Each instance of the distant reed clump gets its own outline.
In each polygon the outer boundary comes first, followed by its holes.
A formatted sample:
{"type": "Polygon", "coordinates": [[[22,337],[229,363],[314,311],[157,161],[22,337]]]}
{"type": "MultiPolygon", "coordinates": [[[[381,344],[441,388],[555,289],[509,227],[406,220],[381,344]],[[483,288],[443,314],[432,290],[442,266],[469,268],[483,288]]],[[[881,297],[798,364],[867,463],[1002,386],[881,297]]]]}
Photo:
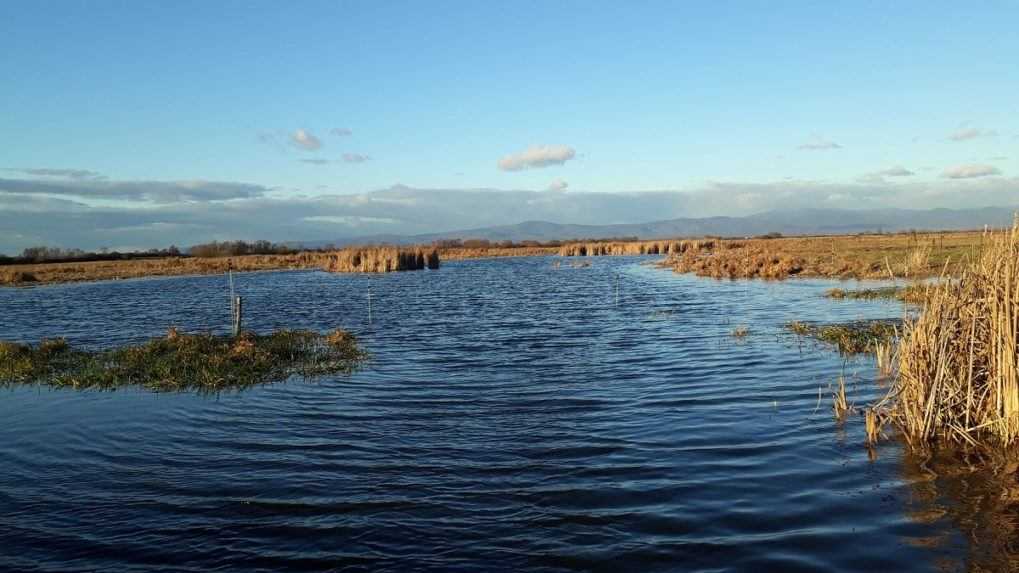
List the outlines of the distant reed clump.
{"type": "Polygon", "coordinates": [[[698,251],[712,248],[715,244],[714,240],[707,239],[703,240],[661,241],[595,241],[571,243],[561,246],[559,252],[560,256],[615,256],[638,255],[664,255],[677,254],[689,251],[698,251]]]}
{"type": "Polygon", "coordinates": [[[885,401],[887,414],[902,430],[907,440],[914,446],[927,446],[940,442],[1010,447],[1019,442],[1019,222],[1018,218],[1011,230],[989,235],[982,251],[957,279],[927,286],[921,314],[905,323],[904,337],[898,352],[898,376],[885,401]]]}
{"type": "Polygon", "coordinates": [[[326,254],[323,269],[330,272],[343,272],[348,273],[357,272],[374,273],[429,269],[438,269],[440,264],[439,255],[437,248],[421,248],[405,249],[393,247],[368,247],[344,249],[326,254]]]}
{"type": "Polygon", "coordinates": [[[60,388],[111,390],[126,386],[137,386],[156,391],[194,391],[205,393],[236,389],[285,380],[294,375],[307,378],[334,373],[350,373],[367,357],[351,334],[339,330],[326,334],[297,330],[280,330],[268,335],[245,332],[236,337],[216,336],[209,334],[185,334],[171,328],[167,335],[144,343],[97,352],[72,348],[64,339],[51,339],[32,345],[0,341],[0,386],[23,384],[41,384],[60,388]]]}
{"type": "Polygon", "coordinates": [[[7,284],[16,286],[34,283],[39,279],[31,272],[20,270],[5,270],[0,275],[0,284],[7,284]]]}

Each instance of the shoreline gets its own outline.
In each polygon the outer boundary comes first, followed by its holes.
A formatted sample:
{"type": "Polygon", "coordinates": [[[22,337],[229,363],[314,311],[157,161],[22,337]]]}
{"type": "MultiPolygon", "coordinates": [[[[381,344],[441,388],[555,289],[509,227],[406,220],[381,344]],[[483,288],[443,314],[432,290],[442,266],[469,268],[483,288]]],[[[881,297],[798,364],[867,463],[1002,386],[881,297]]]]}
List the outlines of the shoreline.
{"type": "MultiPolygon", "coordinates": [[[[880,235],[854,235],[806,236],[771,238],[721,239],[717,238],[633,241],[597,241],[565,242],[561,247],[536,247],[438,248],[440,259],[448,261],[516,257],[559,256],[565,258],[582,258],[592,256],[658,255],[664,257],[655,265],[675,272],[715,278],[780,280],[792,278],[871,279],[929,278],[944,275],[955,276],[968,260],[978,252],[987,235],[980,231],[937,231],[880,235]]],[[[0,267],[0,287],[24,287],[83,282],[94,282],[148,277],[211,276],[233,272],[308,270],[319,269],[332,252],[304,252],[284,255],[249,255],[215,258],[180,257],[134,260],[16,264],[0,267]]]]}

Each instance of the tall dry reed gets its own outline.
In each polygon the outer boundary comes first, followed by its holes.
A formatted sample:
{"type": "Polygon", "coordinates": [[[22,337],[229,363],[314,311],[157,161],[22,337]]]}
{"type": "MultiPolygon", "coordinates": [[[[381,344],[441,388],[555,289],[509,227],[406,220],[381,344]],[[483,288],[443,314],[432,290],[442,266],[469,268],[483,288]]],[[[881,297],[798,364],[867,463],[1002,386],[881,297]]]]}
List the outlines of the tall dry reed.
{"type": "Polygon", "coordinates": [[[440,263],[437,248],[424,248],[402,249],[394,247],[374,247],[370,248],[351,248],[333,252],[326,254],[323,269],[332,272],[386,272],[428,269],[437,269],[440,263]]]}
{"type": "Polygon", "coordinates": [[[890,416],[902,429],[907,440],[915,446],[926,446],[942,441],[973,444],[1010,446],[1019,441],[1019,357],[1016,352],[1019,333],[1019,222],[1018,218],[1012,229],[988,236],[978,257],[972,261],[958,279],[929,286],[925,294],[921,314],[906,322],[898,359],[898,378],[889,392],[888,408],[890,416]]]}

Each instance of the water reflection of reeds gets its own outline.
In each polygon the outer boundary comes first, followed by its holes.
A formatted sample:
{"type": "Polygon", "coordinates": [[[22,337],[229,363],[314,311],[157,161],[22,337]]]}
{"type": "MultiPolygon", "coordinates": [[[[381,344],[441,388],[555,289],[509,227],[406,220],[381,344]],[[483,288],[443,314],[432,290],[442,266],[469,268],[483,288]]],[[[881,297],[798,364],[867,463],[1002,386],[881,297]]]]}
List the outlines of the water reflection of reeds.
{"type": "MultiPolygon", "coordinates": [[[[947,520],[962,536],[968,548],[963,562],[944,563],[946,570],[964,570],[974,572],[1019,571],[1019,464],[1019,456],[1012,455],[1008,457],[944,450],[934,456],[907,449],[903,455],[903,475],[910,488],[911,498],[906,507],[908,517],[918,523],[927,525],[947,520]]],[[[910,544],[932,548],[948,548],[953,542],[949,530],[943,530],[941,535],[909,539],[910,544]]]]}

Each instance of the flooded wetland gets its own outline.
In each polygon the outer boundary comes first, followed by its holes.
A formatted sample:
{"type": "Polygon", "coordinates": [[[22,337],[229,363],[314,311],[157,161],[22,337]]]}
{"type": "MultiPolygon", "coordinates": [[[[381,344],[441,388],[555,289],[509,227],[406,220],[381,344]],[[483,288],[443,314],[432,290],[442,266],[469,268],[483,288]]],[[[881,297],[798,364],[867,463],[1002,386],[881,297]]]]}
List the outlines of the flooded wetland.
{"type": "MultiPolygon", "coordinates": [[[[827,290],[848,284],[830,280],[718,281],[654,268],[655,256],[594,257],[586,267],[555,266],[553,256],[444,262],[441,269],[373,276],[306,271],[237,274],[235,287],[245,300],[245,327],[261,334],[285,327],[324,333],[339,328],[353,333],[370,358],[357,370],[218,393],[154,392],[132,386],[105,393],[10,384],[0,397],[0,561],[15,570],[207,570],[236,567],[255,570],[415,570],[998,571],[1014,566],[1014,472],[966,471],[965,462],[918,457],[893,436],[870,448],[859,409],[836,421],[831,397],[842,375],[850,405],[870,404],[887,390],[872,355],[848,357],[786,328],[793,320],[819,324],[903,317],[903,302],[889,298],[829,299],[827,290]]],[[[164,336],[169,328],[225,335],[230,330],[229,290],[224,276],[141,279],[0,290],[0,339],[24,343],[64,335],[74,346],[98,351],[164,336]]]]}

